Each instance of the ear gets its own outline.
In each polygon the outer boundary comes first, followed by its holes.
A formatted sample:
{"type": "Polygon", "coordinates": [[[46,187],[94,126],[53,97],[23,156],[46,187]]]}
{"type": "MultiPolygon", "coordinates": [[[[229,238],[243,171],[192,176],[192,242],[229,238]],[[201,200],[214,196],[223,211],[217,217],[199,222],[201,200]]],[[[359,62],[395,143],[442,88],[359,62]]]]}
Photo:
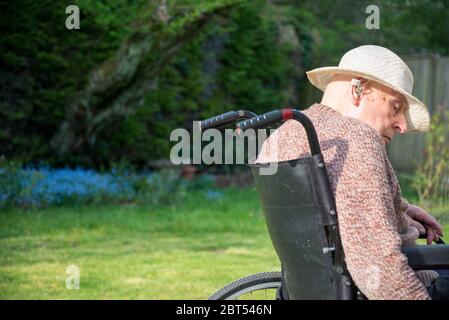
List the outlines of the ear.
{"type": "Polygon", "coordinates": [[[360,104],[362,97],[364,89],[364,85],[366,84],[368,80],[360,77],[358,77],[351,80],[351,92],[350,90],[351,100],[352,104],[358,107],[360,104]]]}

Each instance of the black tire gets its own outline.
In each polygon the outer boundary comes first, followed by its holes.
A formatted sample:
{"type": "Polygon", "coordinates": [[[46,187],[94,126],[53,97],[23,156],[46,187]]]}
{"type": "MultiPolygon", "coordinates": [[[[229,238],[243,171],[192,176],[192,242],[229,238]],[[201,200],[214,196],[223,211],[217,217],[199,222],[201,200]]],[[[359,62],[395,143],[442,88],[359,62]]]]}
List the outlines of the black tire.
{"type": "Polygon", "coordinates": [[[276,272],[266,272],[254,274],[237,280],[227,285],[219,290],[209,297],[209,300],[233,300],[247,293],[252,292],[270,289],[278,289],[281,285],[281,272],[276,272]]]}

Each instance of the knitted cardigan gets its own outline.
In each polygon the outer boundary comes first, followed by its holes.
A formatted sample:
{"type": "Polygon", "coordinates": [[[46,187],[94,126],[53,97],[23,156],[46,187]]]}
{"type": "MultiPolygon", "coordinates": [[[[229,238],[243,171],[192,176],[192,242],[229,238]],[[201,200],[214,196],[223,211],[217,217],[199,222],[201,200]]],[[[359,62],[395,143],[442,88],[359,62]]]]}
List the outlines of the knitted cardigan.
{"type": "MultiPolygon", "coordinates": [[[[335,198],[343,249],[348,270],[359,289],[370,299],[429,299],[426,289],[415,273],[407,263],[407,259],[401,252],[401,246],[413,246],[419,235],[418,230],[410,225],[410,218],[405,214],[408,204],[401,196],[400,186],[387,156],[384,141],[377,131],[360,120],[344,116],[327,106],[320,104],[315,104],[303,112],[311,119],[315,126],[325,162],[332,191],[335,198]]],[[[294,120],[288,120],[274,132],[264,143],[256,162],[263,163],[289,160],[311,155],[304,129],[300,123],[294,120]]]]}

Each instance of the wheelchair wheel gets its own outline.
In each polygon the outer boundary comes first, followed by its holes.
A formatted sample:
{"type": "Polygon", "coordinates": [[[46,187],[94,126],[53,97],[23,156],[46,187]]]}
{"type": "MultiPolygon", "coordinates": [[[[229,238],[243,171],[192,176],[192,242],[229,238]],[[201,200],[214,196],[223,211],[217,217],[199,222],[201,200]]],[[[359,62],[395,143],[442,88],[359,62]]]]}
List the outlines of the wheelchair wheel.
{"type": "Polygon", "coordinates": [[[227,285],[209,297],[209,300],[275,300],[277,296],[277,291],[281,285],[281,272],[264,272],[251,275],[237,280],[227,285]]]}

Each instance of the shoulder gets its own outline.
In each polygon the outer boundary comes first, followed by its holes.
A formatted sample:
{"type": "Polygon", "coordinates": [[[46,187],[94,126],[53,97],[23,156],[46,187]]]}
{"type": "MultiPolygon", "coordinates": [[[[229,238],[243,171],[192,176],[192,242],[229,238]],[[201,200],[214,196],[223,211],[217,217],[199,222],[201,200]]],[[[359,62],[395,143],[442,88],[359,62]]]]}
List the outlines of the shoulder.
{"type": "MultiPolygon", "coordinates": [[[[360,120],[342,115],[328,106],[320,104],[315,104],[302,111],[311,120],[314,125],[316,130],[319,135],[324,134],[339,136],[349,140],[354,139],[370,141],[374,144],[382,146],[384,145],[383,138],[377,133],[378,132],[366,123],[360,120]]],[[[298,122],[295,126],[301,126],[298,122]]],[[[290,120],[295,122],[294,120],[290,120]]]]}
{"type": "Polygon", "coordinates": [[[328,138],[340,139],[346,143],[353,151],[358,153],[370,151],[384,154],[386,151],[384,141],[378,132],[373,128],[361,120],[344,116],[340,116],[336,117],[324,118],[322,122],[316,130],[320,132],[319,135],[323,137],[323,140],[328,138]]]}

